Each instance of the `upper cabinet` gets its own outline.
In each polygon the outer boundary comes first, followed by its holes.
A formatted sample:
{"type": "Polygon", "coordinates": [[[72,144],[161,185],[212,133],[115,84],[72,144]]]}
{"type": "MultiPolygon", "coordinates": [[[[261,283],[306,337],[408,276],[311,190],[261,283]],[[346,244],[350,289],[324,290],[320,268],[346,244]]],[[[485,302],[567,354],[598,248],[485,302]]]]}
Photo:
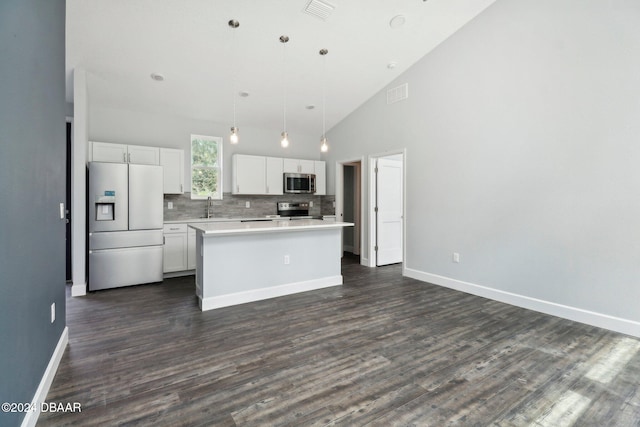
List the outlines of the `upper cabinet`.
{"type": "Polygon", "coordinates": [[[326,195],[326,166],[325,161],[314,161],[314,172],[316,176],[316,190],[315,195],[326,195]]]}
{"type": "Polygon", "coordinates": [[[293,159],[285,158],[283,161],[283,173],[303,173],[314,174],[314,160],[293,159]]]}
{"type": "Polygon", "coordinates": [[[117,163],[127,163],[127,145],[97,142],[90,142],[89,153],[89,161],[95,161],[117,163]]]}
{"type": "Polygon", "coordinates": [[[282,158],[267,157],[250,155],[234,154],[232,157],[232,194],[271,195],[278,195],[283,194],[283,165],[282,158]]]}
{"type": "Polygon", "coordinates": [[[184,150],[178,149],[160,148],[160,165],[163,166],[163,182],[164,194],[184,194],[184,150]]]}
{"type": "Polygon", "coordinates": [[[119,144],[99,142],[91,141],[89,149],[89,161],[103,162],[160,165],[160,149],[157,147],[142,146],[119,144]]]}
{"type": "Polygon", "coordinates": [[[283,195],[283,158],[266,157],[266,194],[273,195],[283,195]]]}
{"type": "Polygon", "coordinates": [[[232,194],[266,194],[266,161],[265,157],[259,156],[233,154],[232,159],[232,194]]]}

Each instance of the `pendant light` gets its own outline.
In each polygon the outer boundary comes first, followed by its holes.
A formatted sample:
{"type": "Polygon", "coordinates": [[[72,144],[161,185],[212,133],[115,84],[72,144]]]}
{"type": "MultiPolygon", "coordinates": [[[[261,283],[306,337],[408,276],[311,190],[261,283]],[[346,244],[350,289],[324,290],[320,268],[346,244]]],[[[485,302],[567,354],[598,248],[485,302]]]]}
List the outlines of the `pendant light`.
{"type": "Polygon", "coordinates": [[[288,134],[286,130],[286,110],[287,96],[286,73],[286,44],[289,40],[289,36],[283,35],[279,39],[283,46],[283,131],[281,134],[281,147],[285,148],[289,146],[288,134]]]}
{"type": "Polygon", "coordinates": [[[322,104],[322,127],[321,148],[321,152],[328,152],[328,147],[326,135],[326,119],[325,115],[326,103],[326,56],[328,53],[328,49],[322,49],[318,52],[323,58],[323,81],[322,104]]]}
{"type": "MultiPolygon", "coordinates": [[[[236,83],[235,56],[235,30],[233,34],[232,53],[234,57],[232,63],[233,85],[233,125],[231,128],[230,140],[231,144],[237,144],[239,141],[239,136],[238,134],[239,130],[236,124],[236,83]]],[[[229,27],[233,30],[237,29],[240,25],[237,20],[232,19],[228,23],[229,27]]]]}

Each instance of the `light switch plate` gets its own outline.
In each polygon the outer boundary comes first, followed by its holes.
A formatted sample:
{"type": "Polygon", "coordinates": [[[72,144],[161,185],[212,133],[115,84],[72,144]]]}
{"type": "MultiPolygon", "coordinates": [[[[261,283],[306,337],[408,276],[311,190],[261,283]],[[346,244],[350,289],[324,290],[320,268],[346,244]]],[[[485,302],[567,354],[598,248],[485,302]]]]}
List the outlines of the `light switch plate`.
{"type": "Polygon", "coordinates": [[[59,211],[60,219],[65,219],[65,205],[64,203],[60,203],[59,206],[59,211]]]}

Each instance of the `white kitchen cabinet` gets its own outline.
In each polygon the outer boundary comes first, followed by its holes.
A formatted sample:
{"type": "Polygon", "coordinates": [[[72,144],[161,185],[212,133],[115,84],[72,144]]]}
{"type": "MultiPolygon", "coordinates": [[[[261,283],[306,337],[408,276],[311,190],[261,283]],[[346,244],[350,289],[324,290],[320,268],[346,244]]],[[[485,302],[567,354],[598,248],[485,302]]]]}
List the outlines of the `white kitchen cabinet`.
{"type": "Polygon", "coordinates": [[[187,224],[164,224],[164,247],[163,270],[164,273],[188,270],[188,264],[187,255],[188,241],[187,224]]]}
{"type": "Polygon", "coordinates": [[[295,159],[283,158],[283,173],[305,173],[314,174],[314,160],[295,159]]]}
{"type": "Polygon", "coordinates": [[[160,149],[157,147],[130,145],[122,144],[108,143],[92,141],[90,144],[90,153],[89,160],[99,162],[123,163],[160,165],[160,149]]]}
{"type": "Polygon", "coordinates": [[[127,145],[123,144],[119,144],[98,142],[90,142],[90,153],[89,160],[99,162],[122,163],[127,163],[127,145]]]}
{"type": "Polygon", "coordinates": [[[160,149],[157,147],[143,146],[127,145],[128,157],[128,163],[137,164],[160,165],[160,149]]]}
{"type": "Polygon", "coordinates": [[[192,270],[196,269],[196,231],[189,227],[187,237],[187,269],[192,270]]]}
{"type": "Polygon", "coordinates": [[[266,194],[266,159],[262,156],[258,156],[234,154],[232,157],[232,194],[266,194]]]}
{"type": "Polygon", "coordinates": [[[283,195],[283,158],[266,157],[266,194],[273,195],[283,195]]]}
{"type": "Polygon", "coordinates": [[[163,189],[164,194],[184,194],[184,150],[178,149],[160,148],[160,165],[163,166],[163,189]]]}
{"type": "Polygon", "coordinates": [[[316,190],[315,195],[326,195],[326,163],[323,161],[314,161],[314,172],[316,176],[316,190]]]}

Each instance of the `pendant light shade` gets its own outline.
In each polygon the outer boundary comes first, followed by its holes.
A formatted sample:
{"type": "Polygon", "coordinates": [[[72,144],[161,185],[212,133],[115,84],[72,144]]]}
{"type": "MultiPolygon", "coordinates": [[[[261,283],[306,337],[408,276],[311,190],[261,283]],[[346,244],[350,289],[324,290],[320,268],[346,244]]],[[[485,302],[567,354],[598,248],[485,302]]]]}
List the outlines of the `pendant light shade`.
{"type": "Polygon", "coordinates": [[[326,136],[326,116],[325,112],[326,108],[326,56],[328,53],[328,49],[322,49],[318,52],[323,58],[323,81],[322,104],[322,126],[321,147],[321,152],[328,152],[328,144],[326,136]]]}
{"type": "Polygon", "coordinates": [[[328,150],[328,146],[326,137],[322,137],[321,140],[321,152],[327,152],[328,150]]]}
{"type": "Polygon", "coordinates": [[[283,35],[279,39],[283,46],[283,74],[282,72],[283,80],[283,131],[281,134],[281,139],[280,141],[281,147],[285,148],[289,146],[288,134],[286,130],[286,110],[287,98],[286,75],[286,44],[289,40],[289,36],[283,35]]]}
{"type": "Polygon", "coordinates": [[[238,128],[234,126],[234,127],[231,128],[230,141],[233,144],[237,144],[239,140],[238,132],[238,128]]]}
{"type": "MultiPolygon", "coordinates": [[[[231,127],[230,142],[232,144],[237,144],[239,141],[239,130],[236,124],[236,76],[237,74],[235,69],[232,69],[233,81],[233,99],[233,126],[231,127]]],[[[228,26],[233,30],[238,28],[240,24],[237,20],[232,19],[228,22],[228,26]]],[[[235,44],[235,32],[234,30],[232,48],[232,53],[234,57],[232,63],[232,68],[235,68],[235,53],[236,49],[235,44]]]]}

